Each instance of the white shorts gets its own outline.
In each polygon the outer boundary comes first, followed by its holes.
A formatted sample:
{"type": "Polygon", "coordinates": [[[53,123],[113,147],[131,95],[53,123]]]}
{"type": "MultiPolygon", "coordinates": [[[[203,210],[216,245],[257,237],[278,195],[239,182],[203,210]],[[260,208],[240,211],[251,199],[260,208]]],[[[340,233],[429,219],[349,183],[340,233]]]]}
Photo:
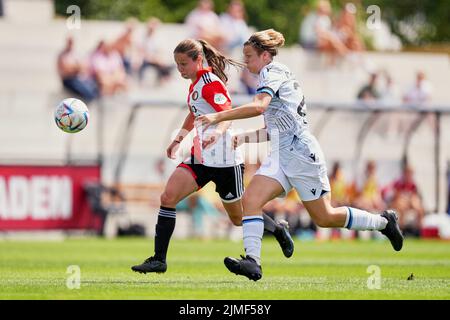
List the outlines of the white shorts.
{"type": "Polygon", "coordinates": [[[319,144],[315,137],[310,132],[304,132],[300,138],[295,137],[291,146],[272,152],[263,162],[261,166],[255,174],[269,177],[275,179],[282,185],[284,192],[281,196],[285,196],[292,188],[296,189],[302,201],[311,201],[319,198],[331,190],[325,161],[323,153],[319,144]]]}

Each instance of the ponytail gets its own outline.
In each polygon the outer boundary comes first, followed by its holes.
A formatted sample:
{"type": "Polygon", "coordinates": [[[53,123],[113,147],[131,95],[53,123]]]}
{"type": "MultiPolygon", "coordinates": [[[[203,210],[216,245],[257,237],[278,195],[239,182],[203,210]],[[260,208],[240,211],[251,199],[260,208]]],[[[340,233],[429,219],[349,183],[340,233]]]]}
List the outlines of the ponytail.
{"type": "Polygon", "coordinates": [[[237,68],[241,68],[245,66],[241,63],[226,57],[222,54],[215,48],[203,39],[196,40],[201,44],[204,58],[205,58],[208,64],[212,68],[212,72],[216,75],[225,83],[229,80],[225,72],[226,65],[231,65],[237,68]]]}
{"type": "Polygon", "coordinates": [[[243,68],[245,65],[241,63],[226,57],[217,50],[206,41],[201,39],[199,40],[190,39],[186,39],[178,44],[173,53],[183,53],[189,56],[191,59],[196,60],[200,54],[202,55],[205,63],[205,60],[212,69],[212,72],[216,75],[225,83],[229,80],[225,72],[225,68],[229,65],[239,68],[243,68]]]}

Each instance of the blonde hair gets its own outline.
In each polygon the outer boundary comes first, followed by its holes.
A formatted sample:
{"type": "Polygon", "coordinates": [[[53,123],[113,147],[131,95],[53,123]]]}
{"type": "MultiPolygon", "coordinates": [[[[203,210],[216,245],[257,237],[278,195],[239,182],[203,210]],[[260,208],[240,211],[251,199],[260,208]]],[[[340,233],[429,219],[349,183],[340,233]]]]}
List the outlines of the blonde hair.
{"type": "Polygon", "coordinates": [[[258,55],[259,55],[265,51],[268,51],[272,56],[276,56],[278,52],[278,48],[282,47],[284,45],[285,41],[283,34],[272,29],[268,29],[266,30],[260,31],[253,34],[244,44],[244,46],[249,45],[253,47],[257,51],[258,55]]]}
{"type": "Polygon", "coordinates": [[[244,67],[244,64],[228,58],[223,55],[215,48],[206,41],[201,39],[197,40],[191,39],[186,39],[179,43],[174,50],[174,54],[177,53],[184,53],[193,60],[197,59],[199,55],[203,56],[207,63],[212,68],[212,72],[216,75],[225,83],[229,80],[225,72],[225,68],[229,65],[240,68],[244,67]]]}

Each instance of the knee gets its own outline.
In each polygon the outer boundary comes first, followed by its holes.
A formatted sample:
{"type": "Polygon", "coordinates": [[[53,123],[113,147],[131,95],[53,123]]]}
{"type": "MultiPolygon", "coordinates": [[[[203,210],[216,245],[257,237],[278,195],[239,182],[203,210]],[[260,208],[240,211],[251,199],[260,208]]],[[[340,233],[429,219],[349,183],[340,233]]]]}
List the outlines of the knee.
{"type": "Polygon", "coordinates": [[[161,194],[160,199],[160,201],[162,206],[171,207],[175,207],[178,202],[176,195],[170,192],[165,191],[161,194]]]}
{"type": "Polygon", "coordinates": [[[246,194],[245,192],[242,201],[244,214],[247,213],[255,211],[261,211],[263,206],[264,205],[260,203],[260,201],[259,197],[255,194],[246,194]]]}

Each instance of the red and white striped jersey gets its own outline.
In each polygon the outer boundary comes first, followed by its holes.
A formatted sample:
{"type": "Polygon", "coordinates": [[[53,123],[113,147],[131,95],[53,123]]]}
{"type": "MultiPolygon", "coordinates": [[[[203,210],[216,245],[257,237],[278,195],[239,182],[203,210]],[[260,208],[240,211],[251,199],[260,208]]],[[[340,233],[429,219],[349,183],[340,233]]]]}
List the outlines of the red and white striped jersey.
{"type": "MultiPolygon", "coordinates": [[[[221,111],[231,109],[231,100],[227,90],[220,78],[211,72],[211,67],[197,71],[197,80],[191,84],[187,101],[190,111],[196,119],[198,116],[221,111]]],[[[243,157],[241,151],[233,148],[231,139],[233,134],[231,125],[226,131],[214,144],[202,149],[202,139],[216,130],[217,125],[209,126],[205,132],[200,124],[196,120],[195,125],[196,135],[194,139],[194,144],[190,153],[195,157],[196,163],[200,163],[206,166],[215,167],[228,167],[237,165],[243,163],[243,157]]]]}

